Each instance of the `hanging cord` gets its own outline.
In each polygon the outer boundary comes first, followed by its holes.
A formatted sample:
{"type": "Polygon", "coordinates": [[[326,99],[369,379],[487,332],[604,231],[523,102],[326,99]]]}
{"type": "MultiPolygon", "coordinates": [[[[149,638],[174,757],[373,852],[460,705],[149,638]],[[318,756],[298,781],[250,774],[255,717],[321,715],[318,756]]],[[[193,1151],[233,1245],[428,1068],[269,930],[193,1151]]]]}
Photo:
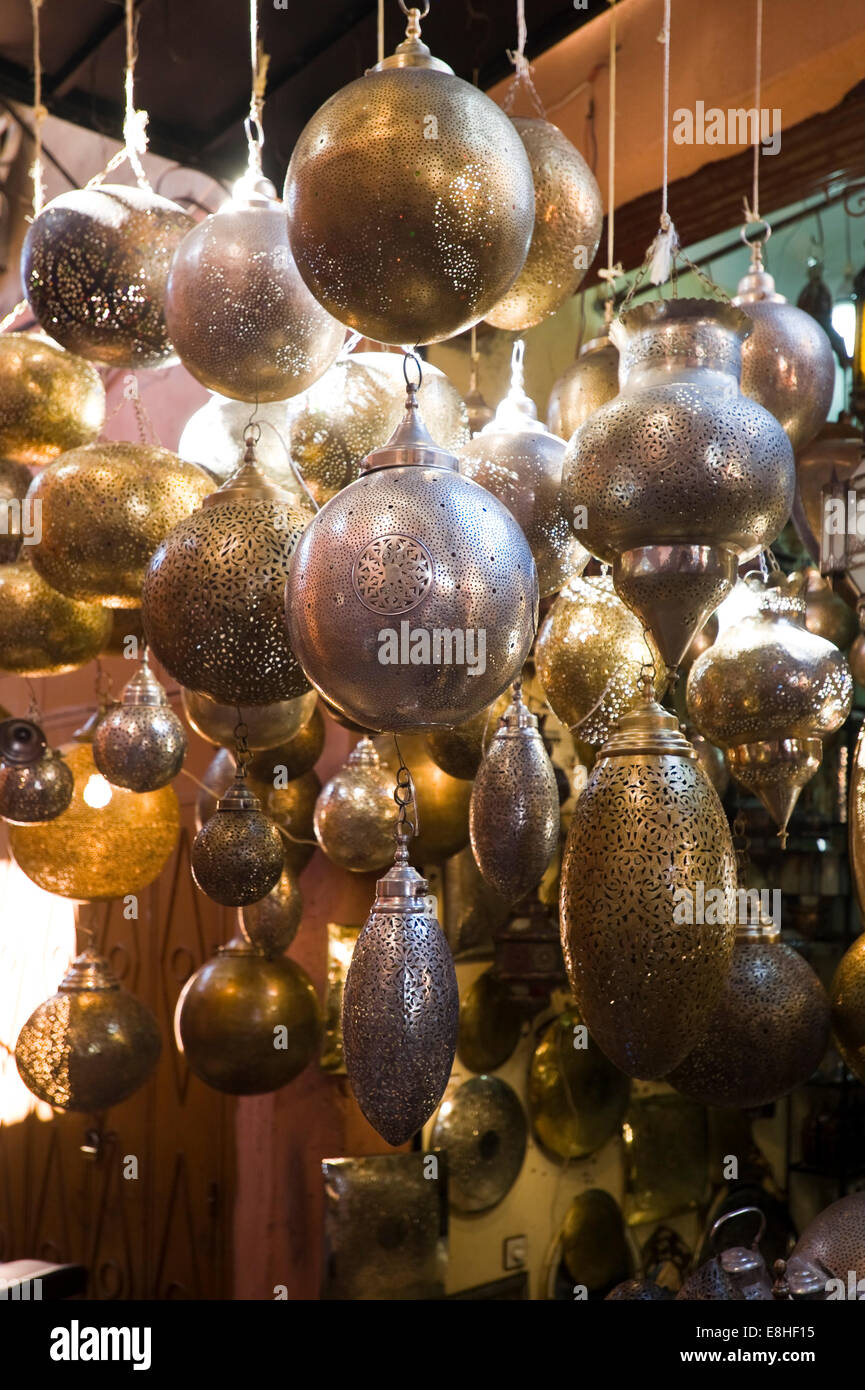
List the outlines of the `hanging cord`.
{"type": "Polygon", "coordinates": [[[134,77],[137,58],[137,40],[138,18],[135,12],[135,0],[125,0],[126,56],[125,89],[125,113],[123,127],[123,147],[115,154],[102,171],[89,180],[86,188],[98,187],[107,175],[119,167],[124,161],[128,161],[140,187],[152,191],[150,183],[140,158],[147,152],[148,144],[147,130],[148,114],[144,109],[136,110],[134,102],[134,77]]]}
{"type": "Polygon", "coordinates": [[[771,225],[759,214],[759,189],[762,77],[763,11],[763,0],[756,0],[755,81],[755,122],[753,148],[752,200],[750,206],[747,196],[743,199],[745,224],[740,231],[741,240],[751,252],[751,270],[756,271],[763,269],[763,250],[771,234],[771,225]]]}
{"type": "MultiPolygon", "coordinates": [[[[44,168],[42,149],[42,126],[49,113],[42,103],[42,80],[40,10],[44,0],[30,0],[32,20],[32,45],[34,78],[33,83],[33,124],[34,156],[30,171],[33,187],[32,218],[36,218],[42,210],[45,201],[44,168]]],[[[29,308],[26,298],[18,302],[0,321],[0,333],[6,332],[29,308]]]]}
{"type": "Polygon", "coordinates": [[[517,36],[517,49],[505,51],[516,72],[503,98],[503,111],[510,113],[521,90],[525,89],[538,116],[542,119],[546,119],[546,112],[533,80],[531,65],[525,56],[525,47],[527,39],[527,28],[525,16],[525,0],[516,0],[517,36]]]}
{"type": "Polygon", "coordinates": [[[33,95],[33,121],[34,157],[31,172],[33,187],[33,217],[38,216],[44,206],[45,196],[43,155],[42,148],[42,127],[48,113],[42,102],[42,70],[41,55],[40,10],[44,0],[30,0],[32,17],[33,43],[33,68],[34,72],[33,95]]]}
{"type": "Polygon", "coordinates": [[[759,205],[760,135],[761,121],[762,73],[763,13],[763,0],[756,0],[755,80],[755,105],[756,117],[753,146],[752,202],[750,208],[746,197],[744,201],[744,207],[746,222],[760,222],[759,205]]]}
{"type": "Polygon", "coordinates": [[[616,0],[609,0],[610,8],[608,135],[608,202],[607,225],[607,266],[598,271],[599,278],[606,282],[610,302],[615,298],[614,281],[624,276],[624,267],[614,260],[615,214],[616,110],[617,78],[617,35],[616,0]]]}
{"type": "Polygon", "coordinates": [[[671,19],[671,0],[664,0],[664,26],[658,38],[664,49],[663,72],[663,166],[661,211],[658,232],[646,253],[646,257],[633,280],[619,312],[619,317],[629,305],[647,277],[658,288],[670,279],[674,296],[678,293],[677,285],[678,263],[680,262],[690,270],[709,294],[726,302],[730,302],[730,295],[684,254],[680,245],[677,231],[668,211],[669,157],[670,51],[671,19]]]}
{"type": "Polygon", "coordinates": [[[385,15],[384,0],[378,0],[377,15],[377,61],[379,65],[383,62],[385,55],[385,15]]]}
{"type": "Polygon", "coordinates": [[[263,109],[269,63],[269,56],[264,51],[262,43],[258,36],[258,0],[249,0],[250,38],[251,93],[249,111],[244,123],[248,149],[247,169],[244,181],[252,185],[263,179],[262,153],[264,142],[263,121],[263,109]]]}

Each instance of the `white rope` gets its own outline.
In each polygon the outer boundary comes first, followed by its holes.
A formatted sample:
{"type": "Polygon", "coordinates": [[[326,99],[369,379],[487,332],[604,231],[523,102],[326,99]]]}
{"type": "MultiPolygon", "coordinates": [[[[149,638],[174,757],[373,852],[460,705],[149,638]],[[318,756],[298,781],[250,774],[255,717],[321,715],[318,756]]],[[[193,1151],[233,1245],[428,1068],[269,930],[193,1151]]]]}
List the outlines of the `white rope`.
{"type": "Polygon", "coordinates": [[[664,48],[663,79],[663,169],[660,229],[650,248],[650,278],[653,284],[661,285],[669,279],[675,255],[679,246],[678,235],[668,212],[669,146],[670,41],[671,19],[671,0],[664,0],[664,26],[659,39],[664,48]]]}

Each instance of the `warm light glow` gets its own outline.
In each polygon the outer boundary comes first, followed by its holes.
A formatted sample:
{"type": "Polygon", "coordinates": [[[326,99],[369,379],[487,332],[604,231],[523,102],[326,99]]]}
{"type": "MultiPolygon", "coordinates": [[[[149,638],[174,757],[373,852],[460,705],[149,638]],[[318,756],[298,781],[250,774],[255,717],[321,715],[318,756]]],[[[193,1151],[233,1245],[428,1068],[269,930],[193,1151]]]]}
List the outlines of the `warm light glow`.
{"type": "Polygon", "coordinates": [[[755,614],[759,611],[759,597],[750,586],[740,579],[716,611],[719,627],[719,636],[731,627],[737,624],[746,617],[755,614]]]}
{"type": "Polygon", "coordinates": [[[50,1119],[53,1113],[50,1106],[36,1099],[21,1082],[14,1056],[14,1048],[21,1028],[38,1005],[54,994],[75,953],[75,923],[73,903],[43,891],[28,879],[12,860],[0,860],[0,1125],[17,1124],[33,1111],[42,1120],[50,1119]]]}
{"type": "Polygon", "coordinates": [[[851,299],[838,300],[832,308],[831,319],[832,325],[844,341],[848,357],[852,358],[854,354],[856,321],[856,308],[855,301],[851,299]]]}
{"type": "Polygon", "coordinates": [[[108,805],[112,797],[111,787],[107,780],[99,773],[94,773],[89,778],[82,793],[83,801],[93,809],[101,809],[108,805]]]}

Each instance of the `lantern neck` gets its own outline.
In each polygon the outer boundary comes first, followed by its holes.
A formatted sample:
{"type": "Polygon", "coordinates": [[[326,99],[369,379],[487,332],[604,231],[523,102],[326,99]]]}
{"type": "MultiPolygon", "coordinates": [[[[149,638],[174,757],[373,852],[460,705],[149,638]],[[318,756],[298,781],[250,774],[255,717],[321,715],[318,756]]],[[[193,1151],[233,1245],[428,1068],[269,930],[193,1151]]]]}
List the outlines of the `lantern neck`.
{"type": "Polygon", "coordinates": [[[164,688],[154,675],[149,665],[147,653],[145,649],[140,668],[123,690],[122,703],[127,706],[163,706],[167,704],[166,694],[164,688]]]}
{"type": "Polygon", "coordinates": [[[261,803],[259,799],[251,790],[244,774],[238,771],[232,783],[217,803],[217,813],[226,811],[261,812],[261,803]]]}
{"type": "Polygon", "coordinates": [[[420,20],[422,16],[420,10],[416,8],[406,10],[407,18],[406,37],[397,47],[393,55],[386,57],[368,71],[375,72],[397,68],[424,68],[446,73],[453,74],[453,70],[449,65],[433,56],[428,47],[421,39],[420,20]]]}
{"type": "MultiPolygon", "coordinates": [[[[780,929],[771,919],[750,923],[743,923],[736,926],[735,940],[737,945],[774,945],[780,941],[780,929]]],[[[750,890],[742,886],[739,891],[746,893],[750,890]]],[[[758,890],[751,890],[759,894],[758,890]]]]}
{"type": "Polygon", "coordinates": [[[388,441],[381,447],[372,451],[361,463],[360,470],[361,475],[386,468],[407,466],[432,467],[458,472],[459,462],[455,455],[433,441],[426,428],[420,414],[417,398],[417,387],[409,382],[407,389],[405,412],[402,419],[388,441]]]}
{"type": "Polygon", "coordinates": [[[747,273],[738,283],[736,295],[731,302],[737,306],[755,302],[787,303],[785,297],[776,291],[774,277],[764,269],[761,257],[754,257],[747,273]]]}
{"type": "Polygon", "coordinates": [[[106,959],[99,954],[94,947],[88,946],[73,960],[59,987],[59,993],[73,993],[97,990],[101,991],[118,990],[120,986],[106,959]]]}
{"type": "Polygon", "coordinates": [[[682,733],[677,718],[668,712],[653,698],[638,706],[620,718],[610,738],[600,751],[599,758],[643,754],[661,756],[668,755],[694,759],[698,756],[692,745],[682,733]]]}
{"type": "Polygon", "coordinates": [[[426,898],[429,888],[428,882],[408,863],[408,844],[406,839],[399,839],[394,863],[385,876],[376,882],[376,899],[372,911],[396,909],[406,912],[421,912],[426,910],[426,898]]]}
{"type": "Polygon", "coordinates": [[[351,752],[347,761],[349,766],[376,769],[380,768],[381,764],[380,756],[371,739],[367,736],[362,736],[351,752]]]}
{"type": "Polygon", "coordinates": [[[743,310],[713,301],[677,299],[650,302],[627,311],[610,326],[610,337],[620,354],[620,379],[622,392],[626,394],[650,385],[664,385],[674,376],[677,383],[699,382],[703,389],[712,389],[736,395],[741,374],[742,344],[754,326],[743,310]]]}
{"type": "Polygon", "coordinates": [[[267,501],[280,501],[295,505],[297,499],[266,477],[258,466],[253,439],[247,438],[244,456],[238,468],[219,489],[204,498],[202,507],[209,508],[227,503],[267,501]]]}

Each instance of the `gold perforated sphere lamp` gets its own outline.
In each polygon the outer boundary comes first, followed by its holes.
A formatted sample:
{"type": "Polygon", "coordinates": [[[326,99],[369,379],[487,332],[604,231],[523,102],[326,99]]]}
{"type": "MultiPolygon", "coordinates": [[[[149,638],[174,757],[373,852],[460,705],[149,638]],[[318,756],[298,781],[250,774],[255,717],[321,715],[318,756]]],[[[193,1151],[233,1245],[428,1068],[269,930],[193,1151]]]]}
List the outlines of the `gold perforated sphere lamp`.
{"type": "Polygon", "coordinates": [[[276,824],[262,812],[260,801],[248,786],[241,761],[232,784],[219,800],[214,813],[197,833],[191,850],[191,870],[198,887],[214,901],[226,906],[242,906],[260,901],[277,885],[283,872],[285,859],[282,837],[276,824]]]}
{"type": "Polygon", "coordinates": [[[112,707],[99,722],[94,732],[93,744],[94,758],[99,771],[113,784],[137,792],[154,791],[171,782],[181,770],[187,746],[186,734],[181,721],[169,706],[164,689],[150,668],[145,649],[140,669],[124,689],[120,703],[112,707]]]}
{"type": "Polygon", "coordinates": [[[548,403],[546,421],[551,432],[568,440],[592,413],[617,395],[619,387],[619,351],[609,338],[609,324],[603,334],[582,344],[575,360],[555,382],[548,403]]]}
{"type": "MultiPolygon", "coordinates": [[[[221,704],[194,691],[181,689],[181,699],[184,713],[192,729],[208,742],[217,746],[233,747],[237,722],[245,724],[247,746],[254,751],[263,751],[292,742],[306,732],[311,735],[321,723],[320,716],[313,729],[308,729],[317,711],[317,694],[310,690],[294,699],[261,705],[230,706],[221,704]]],[[[320,743],[323,747],[323,729],[320,743]]]]}
{"type": "Polygon", "coordinates": [[[397,809],[393,796],[393,778],[382,762],[374,745],[368,737],[362,737],[345,763],[323,788],[316,803],[314,822],[316,839],[324,852],[333,863],[352,872],[371,872],[385,867],[392,860],[397,809]]]}
{"type": "Polygon", "coordinates": [[[157,548],[150,561],[141,594],[145,633],[157,659],[182,685],[226,705],[269,704],[298,697],[310,688],[286,636],[282,612],[282,595],[292,555],[312,513],[264,477],[256,463],[252,427],[241,467],[221,488],[206,497],[200,509],[174,527],[157,548]]]}
{"type": "Polygon", "coordinates": [[[597,181],[583,156],[557,127],[544,119],[511,117],[529,158],[535,191],[535,217],[532,238],[525,264],[513,285],[486,316],[486,321],[496,328],[507,331],[525,331],[556,312],[577,291],[596,254],[603,221],[602,201],[597,181]]]}
{"type": "MultiPolygon", "coordinates": [[[[316,502],[321,505],[359,476],[364,459],[370,452],[386,444],[402,417],[405,406],[405,385],[402,353],[383,352],[358,352],[342,355],[316,384],[288,404],[287,439],[291,454],[316,502]]],[[[418,391],[419,407],[432,437],[446,448],[456,452],[469,438],[468,407],[446,375],[432,364],[424,362],[423,379],[418,391]]]]}
{"type": "Polygon", "coordinates": [[[19,464],[40,466],[50,462],[59,454],[90,442],[101,431],[105,415],[105,392],[99,372],[90,362],[59,347],[40,334],[4,333],[0,335],[0,459],[19,464]]]}
{"type": "Polygon", "coordinates": [[[0,668],[3,672],[31,678],[64,674],[87,664],[101,653],[112,633],[111,612],[97,603],[76,601],[52,588],[37,571],[29,557],[33,546],[22,547],[21,559],[0,565],[0,668]]]}
{"type": "Polygon", "coordinates": [[[31,547],[34,567],[51,586],[75,600],[97,602],[110,608],[138,608],[147,567],[154,550],[178,523],[199,507],[213,486],[204,470],[183,461],[170,451],[144,443],[96,443],[68,452],[44,469],[33,482],[28,499],[41,507],[41,539],[31,547]]]}
{"type": "Polygon", "coordinates": [[[537,573],[529,544],[510,512],[493,495],[457,472],[457,459],[432,441],[417,413],[416,386],[409,382],[405,417],[387,445],[366,457],[363,475],[332,499],[318,513],[301,537],[286,583],[286,620],[293,649],[313,686],[342,713],[366,729],[393,731],[455,725],[492,703],[520,672],[535,634],[538,600],[537,573]]]}
{"type": "Polygon", "coordinates": [[[174,356],[164,320],[165,289],[172,256],[194,221],[181,207],[145,188],[104,184],[65,193],[48,203],[30,225],[22,249],[21,274],[27,301],[46,333],[61,346],[88,359],[117,368],[152,368],[168,365],[174,356]]]}
{"type": "Polygon", "coordinates": [[[582,744],[596,749],[607,740],[617,719],[641,700],[641,676],[645,666],[654,665],[654,694],[660,698],[667,680],[652,638],[647,642],[639,620],[616,594],[610,575],[572,579],[556,598],[541,627],[535,647],[536,674],[552,710],[582,744]]]}
{"type": "Polygon", "coordinates": [[[420,40],[419,10],[411,10],[406,38],[394,54],[330,98],[310,120],[294,146],[285,185],[290,244],[300,272],[313,294],[335,318],[380,343],[417,345],[447,339],[486,316],[508,290],[525,263],[535,219],[535,193],[531,167],[519,134],[502,110],[477,88],[459,78],[420,40]]]}
{"type": "Polygon", "coordinates": [[[23,1026],[15,1048],[16,1062],[22,1081],[35,1096],[59,1111],[97,1114],[125,1100],[147,1081],[158,1063],[162,1040],[152,1011],[120,985],[105,959],[89,946],[71,964],[56,993],[37,1008],[23,1026]]]}
{"type": "MultiPolygon", "coordinates": [[[[823,987],[810,965],[793,949],[780,941],[779,926],[757,920],[760,912],[754,912],[748,925],[739,925],[731,963],[721,999],[696,1047],[667,1078],[668,1083],[689,1099],[715,1107],[756,1109],[775,1101],[807,1082],[821,1061],[829,1040],[829,1001],[823,987]]],[[[748,912],[736,913],[741,922],[748,912]]],[[[739,889],[739,901],[748,890],[739,889]]]]}
{"type": "MultiPolygon", "coordinates": [[[[62,814],[45,824],[9,826],[10,847],[20,869],[43,890],[78,901],[103,900],[140,892],[157,878],[177,846],[180,828],[179,800],[170,784],[152,792],[137,793],[110,785],[97,769],[90,741],[75,741],[60,750],[75,779],[71,804],[62,814]]],[[[86,725],[79,733],[82,740],[93,738],[86,725]]]]}

